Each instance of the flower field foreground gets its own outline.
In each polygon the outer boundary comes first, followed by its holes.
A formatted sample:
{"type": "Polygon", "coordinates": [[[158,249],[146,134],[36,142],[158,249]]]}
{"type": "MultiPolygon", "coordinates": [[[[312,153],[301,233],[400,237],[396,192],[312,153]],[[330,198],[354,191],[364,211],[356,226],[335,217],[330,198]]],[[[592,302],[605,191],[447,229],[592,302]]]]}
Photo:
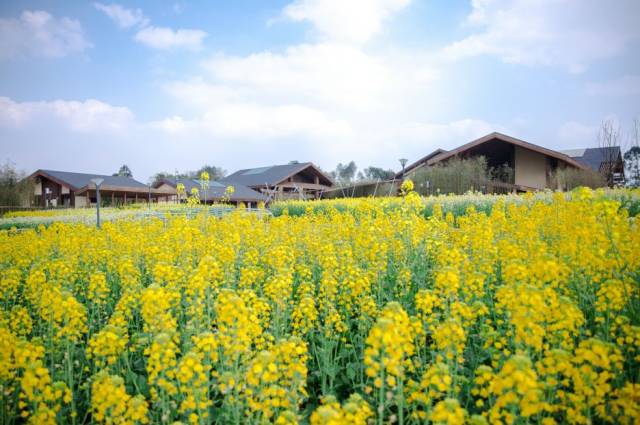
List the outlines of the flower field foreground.
{"type": "Polygon", "coordinates": [[[464,215],[442,214],[438,203],[426,220],[421,200],[410,193],[391,211],[372,201],[363,202],[354,214],[325,209],[322,214],[268,217],[236,213],[220,218],[206,217],[117,221],[104,224],[102,230],[80,223],[57,223],[34,230],[0,233],[0,374],[2,423],[237,423],[320,424],[415,423],[478,424],[489,423],[640,423],[640,224],[617,202],[581,189],[569,198],[557,193],[546,202],[494,203],[489,215],[475,211],[472,204],[464,215]]]}

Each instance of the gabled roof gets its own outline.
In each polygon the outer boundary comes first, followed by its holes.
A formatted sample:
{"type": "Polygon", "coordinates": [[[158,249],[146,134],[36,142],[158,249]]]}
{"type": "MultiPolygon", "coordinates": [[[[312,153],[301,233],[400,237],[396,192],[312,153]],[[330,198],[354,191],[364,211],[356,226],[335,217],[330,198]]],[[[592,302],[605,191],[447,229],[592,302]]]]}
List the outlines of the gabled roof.
{"type": "Polygon", "coordinates": [[[121,176],[114,176],[95,174],[81,173],[62,171],[39,169],[30,175],[29,177],[43,176],[59,184],[63,185],[76,192],[88,189],[93,189],[94,185],[90,180],[96,178],[101,178],[105,181],[100,186],[106,190],[117,190],[137,192],[146,192],[149,190],[148,186],[132,178],[121,176]]]}
{"type": "Polygon", "coordinates": [[[610,147],[603,147],[579,149],[560,151],[575,160],[586,165],[596,171],[600,171],[602,164],[611,161],[617,161],[622,159],[622,154],[619,146],[614,146],[610,147]]]}
{"type": "Polygon", "coordinates": [[[551,150],[498,132],[494,132],[463,145],[455,149],[440,154],[427,161],[428,166],[442,161],[457,155],[471,148],[495,139],[503,141],[548,156],[552,157],[565,162],[577,168],[584,169],[584,165],[574,160],[568,156],[557,151],[551,150]]]}
{"type": "Polygon", "coordinates": [[[252,187],[274,186],[280,184],[290,177],[303,171],[310,169],[319,176],[322,184],[329,186],[333,185],[332,180],[310,161],[305,163],[299,163],[268,166],[256,168],[239,170],[221,180],[221,182],[228,183],[237,183],[252,187]]]}
{"type": "MultiPolygon", "coordinates": [[[[222,199],[225,195],[226,188],[230,185],[234,187],[234,193],[231,195],[230,200],[239,202],[248,201],[257,202],[266,201],[267,197],[261,193],[241,184],[234,184],[230,183],[226,184],[218,181],[210,181],[209,186],[206,192],[206,199],[211,200],[217,200],[222,199]]],[[[197,188],[200,193],[200,198],[204,200],[205,194],[199,181],[194,179],[181,178],[179,179],[163,179],[153,186],[160,187],[163,183],[175,188],[179,182],[185,186],[185,190],[188,195],[193,187],[197,188]]]]}
{"type": "Polygon", "coordinates": [[[499,140],[508,143],[551,157],[555,158],[579,169],[586,169],[587,167],[582,163],[560,152],[549,149],[497,132],[493,132],[482,137],[472,141],[452,150],[442,152],[424,161],[425,165],[433,165],[459,155],[472,148],[487,142],[494,140],[499,140]]]}

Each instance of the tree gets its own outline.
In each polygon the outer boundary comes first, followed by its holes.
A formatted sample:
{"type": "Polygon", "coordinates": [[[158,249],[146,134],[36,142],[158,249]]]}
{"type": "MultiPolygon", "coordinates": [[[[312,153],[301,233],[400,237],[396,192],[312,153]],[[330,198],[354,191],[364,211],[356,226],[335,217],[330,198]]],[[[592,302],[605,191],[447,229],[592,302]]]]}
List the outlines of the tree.
{"type": "Polygon", "coordinates": [[[630,134],[630,138],[629,143],[631,147],[624,155],[625,168],[628,170],[628,182],[630,186],[636,187],[640,187],[640,118],[635,118],[633,121],[632,130],[630,134]]]}
{"type": "Polygon", "coordinates": [[[620,148],[621,134],[620,127],[614,124],[613,120],[607,120],[602,122],[601,128],[598,137],[598,145],[600,148],[604,148],[604,154],[600,171],[609,186],[613,186],[614,180],[614,174],[616,171],[616,166],[619,160],[618,156],[620,148]]]}
{"type": "Polygon", "coordinates": [[[16,170],[15,165],[8,160],[5,164],[0,167],[0,206],[18,206],[29,205],[34,195],[34,182],[30,179],[25,179],[25,173],[16,170]]]}
{"type": "Polygon", "coordinates": [[[226,176],[226,172],[223,168],[211,165],[205,165],[197,170],[193,171],[180,172],[176,169],[174,173],[170,173],[165,171],[158,172],[151,177],[150,181],[153,186],[165,179],[173,180],[176,179],[185,179],[200,180],[203,172],[208,173],[210,181],[220,180],[226,176]]]}
{"type": "Polygon", "coordinates": [[[153,175],[149,180],[151,185],[154,186],[158,184],[162,181],[166,179],[174,179],[175,175],[165,171],[161,171],[153,175]]]}
{"type": "Polygon", "coordinates": [[[347,164],[339,163],[336,167],[335,171],[331,173],[332,178],[342,183],[351,183],[355,176],[357,170],[357,166],[354,161],[351,161],[347,164]]]}
{"type": "Polygon", "coordinates": [[[390,169],[386,170],[382,168],[373,166],[369,166],[363,170],[363,173],[361,173],[362,179],[373,180],[380,180],[384,181],[393,179],[395,175],[394,171],[390,169]]]}
{"type": "Polygon", "coordinates": [[[630,186],[635,187],[640,187],[640,146],[637,145],[630,148],[624,155],[625,165],[628,171],[628,182],[630,186]]]}
{"type": "Polygon", "coordinates": [[[122,176],[131,178],[134,176],[133,175],[129,167],[125,164],[121,166],[118,172],[113,174],[113,176],[122,176]]]}
{"type": "Polygon", "coordinates": [[[205,165],[201,167],[201,168],[194,172],[188,173],[190,178],[194,178],[199,179],[201,174],[206,171],[209,175],[210,180],[214,181],[222,179],[226,176],[226,172],[223,168],[211,165],[205,165]]]}

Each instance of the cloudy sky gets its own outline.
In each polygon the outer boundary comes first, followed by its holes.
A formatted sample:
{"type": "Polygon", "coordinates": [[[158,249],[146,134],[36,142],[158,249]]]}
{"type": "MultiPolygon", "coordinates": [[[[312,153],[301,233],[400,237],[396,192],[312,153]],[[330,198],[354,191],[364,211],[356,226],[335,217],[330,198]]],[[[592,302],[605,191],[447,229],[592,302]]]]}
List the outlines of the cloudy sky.
{"type": "Polygon", "coordinates": [[[191,1],[71,2],[22,0],[0,2],[0,156],[28,172],[41,168],[112,174],[125,162],[143,182],[154,172],[195,169],[207,162],[229,170],[298,160],[313,161],[327,170],[353,158],[361,168],[372,165],[396,169],[402,156],[412,161],[438,147],[451,148],[496,130],[554,149],[595,146],[597,130],[603,119],[616,119],[625,130],[640,113],[640,0],[565,0],[387,0],[191,1]]]}

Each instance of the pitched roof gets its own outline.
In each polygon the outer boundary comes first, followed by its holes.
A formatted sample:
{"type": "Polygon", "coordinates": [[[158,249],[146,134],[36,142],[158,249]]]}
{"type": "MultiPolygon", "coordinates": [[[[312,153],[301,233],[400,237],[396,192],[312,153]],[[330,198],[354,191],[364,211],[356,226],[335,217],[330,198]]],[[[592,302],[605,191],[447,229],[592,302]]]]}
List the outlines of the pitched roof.
{"type": "Polygon", "coordinates": [[[221,180],[221,182],[229,182],[242,184],[251,187],[275,186],[290,177],[305,170],[310,168],[317,173],[327,186],[331,186],[333,183],[331,179],[323,173],[320,169],[310,162],[300,163],[268,166],[256,168],[239,170],[221,180]]]}
{"type": "Polygon", "coordinates": [[[602,164],[612,160],[617,161],[621,156],[621,151],[619,146],[613,146],[611,147],[602,147],[581,149],[567,150],[562,152],[579,162],[584,164],[596,171],[600,170],[602,164]]]}
{"type": "Polygon", "coordinates": [[[205,193],[202,188],[199,181],[194,179],[181,178],[179,179],[164,179],[155,185],[157,187],[165,183],[175,188],[178,183],[182,183],[185,187],[187,194],[195,187],[199,190],[201,199],[204,199],[205,195],[207,200],[213,200],[222,199],[225,195],[226,187],[230,185],[234,187],[234,193],[231,195],[230,200],[239,202],[248,201],[257,202],[262,201],[266,201],[267,197],[261,193],[241,184],[233,183],[224,184],[218,181],[210,181],[209,186],[205,193]]]}
{"type": "Polygon", "coordinates": [[[493,132],[489,134],[465,144],[453,150],[443,152],[433,157],[426,161],[426,165],[432,165],[453,157],[471,148],[496,139],[551,157],[555,158],[575,167],[581,169],[586,169],[585,165],[560,152],[549,149],[497,132],[493,132]]]}
{"type": "Polygon", "coordinates": [[[40,169],[33,173],[31,177],[42,175],[48,177],[57,182],[66,186],[75,191],[90,186],[92,189],[94,185],[90,179],[99,178],[105,179],[101,186],[108,186],[126,189],[131,189],[135,191],[148,190],[148,186],[132,178],[121,176],[114,176],[95,174],[80,173],[63,171],[49,170],[40,169]]]}

